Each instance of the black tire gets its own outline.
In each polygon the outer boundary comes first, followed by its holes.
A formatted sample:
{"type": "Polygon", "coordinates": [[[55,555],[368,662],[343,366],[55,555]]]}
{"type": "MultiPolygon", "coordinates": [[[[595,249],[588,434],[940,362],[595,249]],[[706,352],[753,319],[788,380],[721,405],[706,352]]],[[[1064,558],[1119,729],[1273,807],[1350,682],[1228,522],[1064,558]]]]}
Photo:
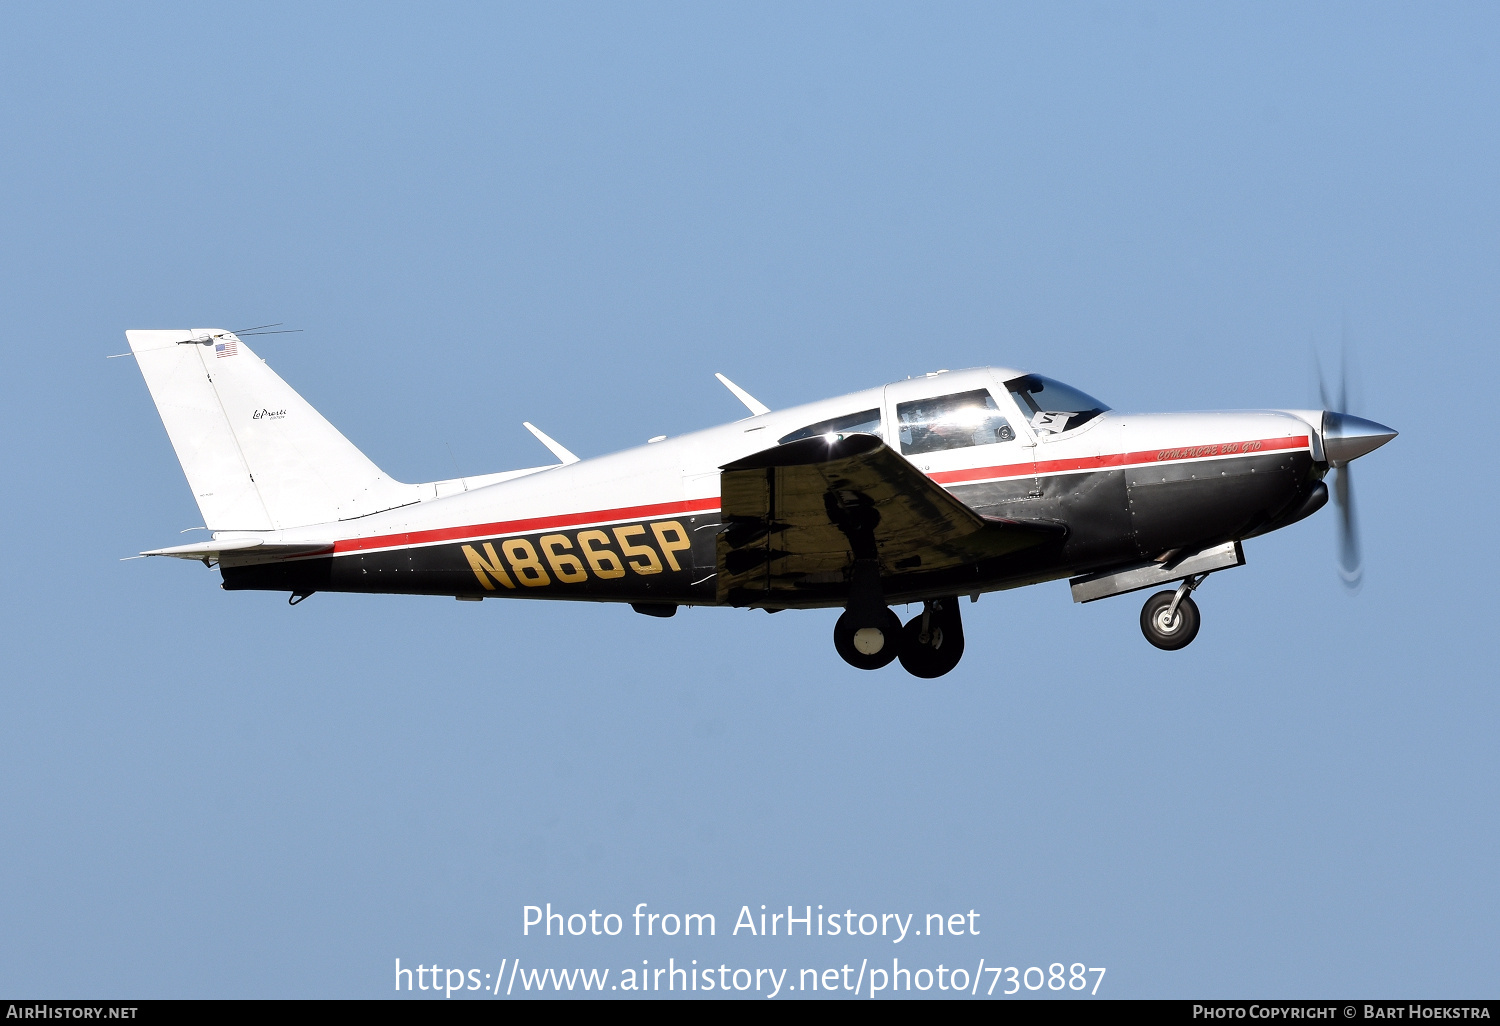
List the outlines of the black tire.
{"type": "Polygon", "coordinates": [[[1172,622],[1167,622],[1166,615],[1175,595],[1175,591],[1162,591],[1151,596],[1143,607],[1140,620],[1142,632],[1148,641],[1157,648],[1170,651],[1184,648],[1195,639],[1200,627],[1200,614],[1197,606],[1190,596],[1184,596],[1179,603],[1172,622]]]}
{"type": "MultiPolygon", "coordinates": [[[[956,615],[936,615],[931,618],[926,641],[922,639],[922,615],[919,614],[903,627],[903,641],[899,657],[903,667],[915,677],[933,679],[946,674],[957,666],[964,652],[964,637],[960,618],[956,615]]],[[[952,599],[943,601],[955,603],[952,599]]]]}
{"type": "Polygon", "coordinates": [[[835,626],[834,643],[839,655],[850,665],[860,669],[873,670],[886,666],[899,655],[902,641],[902,627],[899,617],[888,608],[879,607],[874,609],[846,610],[839,618],[835,626]]]}

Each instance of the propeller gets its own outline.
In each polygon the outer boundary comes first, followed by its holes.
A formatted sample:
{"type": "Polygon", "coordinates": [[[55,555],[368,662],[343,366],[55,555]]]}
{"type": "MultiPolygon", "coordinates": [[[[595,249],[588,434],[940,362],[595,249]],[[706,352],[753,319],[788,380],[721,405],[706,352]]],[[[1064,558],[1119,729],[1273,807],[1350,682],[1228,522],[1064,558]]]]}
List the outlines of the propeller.
{"type": "Polygon", "coordinates": [[[1350,406],[1348,356],[1348,334],[1346,326],[1342,342],[1336,399],[1332,396],[1315,352],[1319,393],[1323,409],[1320,431],[1325,458],[1335,474],[1332,491],[1339,514],[1339,575],[1351,593],[1357,590],[1361,582],[1363,567],[1350,464],[1355,459],[1377,448],[1396,437],[1397,432],[1389,427],[1348,413],[1350,406]]]}
{"type": "MultiPolygon", "coordinates": [[[[1363,570],[1362,555],[1352,489],[1351,466],[1346,462],[1334,464],[1333,497],[1339,515],[1338,559],[1340,576],[1345,586],[1351,593],[1357,591],[1361,582],[1363,570]]],[[[1337,402],[1333,400],[1323,374],[1321,362],[1316,357],[1319,396],[1324,414],[1324,434],[1327,438],[1329,414],[1340,418],[1349,412],[1347,326],[1341,341],[1337,402]]]]}

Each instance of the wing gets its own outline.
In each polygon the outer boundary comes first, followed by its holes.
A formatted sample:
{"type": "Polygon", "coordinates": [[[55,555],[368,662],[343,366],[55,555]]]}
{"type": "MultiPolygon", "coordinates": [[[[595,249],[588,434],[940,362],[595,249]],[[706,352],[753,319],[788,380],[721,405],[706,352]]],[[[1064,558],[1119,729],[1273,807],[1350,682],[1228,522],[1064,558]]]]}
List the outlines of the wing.
{"type": "Polygon", "coordinates": [[[1022,522],[983,517],[959,501],[872,435],[854,434],[831,441],[823,437],[804,439],[769,449],[721,467],[721,497],[724,527],[717,541],[717,599],[737,605],[807,601],[843,591],[855,560],[877,560],[887,594],[936,573],[966,567],[1066,536],[1066,526],[1053,522],[1022,522]]]}

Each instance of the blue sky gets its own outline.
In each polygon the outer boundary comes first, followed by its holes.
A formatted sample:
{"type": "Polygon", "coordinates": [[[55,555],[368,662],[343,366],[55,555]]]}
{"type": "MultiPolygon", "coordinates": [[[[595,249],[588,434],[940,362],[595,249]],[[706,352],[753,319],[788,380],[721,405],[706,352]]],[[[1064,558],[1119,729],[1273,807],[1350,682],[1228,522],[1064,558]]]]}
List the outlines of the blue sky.
{"type": "Polygon", "coordinates": [[[1162,5],[7,5],[0,14],[0,266],[6,561],[0,599],[0,992],[32,996],[383,996],[401,964],[629,966],[677,960],[800,968],[867,959],[1106,966],[1108,996],[1494,996],[1497,980],[1497,710],[1492,668],[1495,330],[1500,320],[1500,16],[1491,4],[1162,5]],[[277,594],[223,593],[209,570],[176,561],[118,561],[201,522],[138,372],[122,353],[127,327],[249,326],[275,320],[305,332],[259,339],[258,352],[384,469],[409,481],[543,463],[527,419],[586,457],[743,415],[711,375],[720,370],[776,408],[947,366],[1018,365],[1071,382],[1123,411],[1311,405],[1313,351],[1332,363],[1347,335],[1361,412],[1402,432],[1356,468],[1367,572],[1356,597],[1338,584],[1332,511],[1246,546],[1250,563],[1203,586],[1203,633],[1183,653],[1159,653],[1140,638],[1134,597],[1075,607],[1061,582],[965,604],[968,654],[940,681],[848,669],[831,650],[832,614],[693,610],[665,622],[613,607],[320,595],[293,609],[277,594]],[[882,912],[981,912],[981,936],[888,942],[724,937],[742,904],[882,912]],[[522,937],[523,905],[715,912],[721,936],[705,941],[522,937]]]}

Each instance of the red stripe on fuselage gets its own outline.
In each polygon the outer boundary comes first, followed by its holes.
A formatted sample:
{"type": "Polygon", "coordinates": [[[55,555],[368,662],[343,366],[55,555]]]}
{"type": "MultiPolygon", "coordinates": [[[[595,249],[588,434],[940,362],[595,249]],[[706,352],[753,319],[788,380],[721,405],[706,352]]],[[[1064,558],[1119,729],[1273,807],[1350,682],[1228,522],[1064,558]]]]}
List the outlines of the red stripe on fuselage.
{"type": "MultiPolygon", "coordinates": [[[[719,512],[719,499],[700,499],[482,524],[340,540],[334,543],[332,552],[339,553],[479,538],[601,523],[691,513],[719,512]]],[[[1233,456],[1247,456],[1265,452],[1309,447],[1308,435],[1188,447],[1180,447],[1061,460],[1041,461],[1035,464],[1017,464],[930,473],[928,477],[940,484],[958,484],[983,480],[1108,469],[1167,462],[1177,462],[1233,456]],[[1248,445],[1259,445],[1257,449],[1244,449],[1248,445]],[[1225,451],[1233,445],[1236,451],[1225,451]]]]}
{"type": "Polygon", "coordinates": [[[717,498],[684,501],[524,519],[519,520],[341,540],[334,543],[334,553],[505,535],[623,520],[639,519],[699,512],[718,512],[720,503],[717,498]]]}
{"type": "Polygon", "coordinates": [[[1249,456],[1268,451],[1309,448],[1309,436],[1294,436],[1197,446],[1186,446],[1059,460],[1042,460],[1033,465],[1025,463],[930,473],[928,477],[941,484],[957,484],[984,480],[1120,468],[1127,466],[1186,461],[1233,456],[1249,456]]]}

